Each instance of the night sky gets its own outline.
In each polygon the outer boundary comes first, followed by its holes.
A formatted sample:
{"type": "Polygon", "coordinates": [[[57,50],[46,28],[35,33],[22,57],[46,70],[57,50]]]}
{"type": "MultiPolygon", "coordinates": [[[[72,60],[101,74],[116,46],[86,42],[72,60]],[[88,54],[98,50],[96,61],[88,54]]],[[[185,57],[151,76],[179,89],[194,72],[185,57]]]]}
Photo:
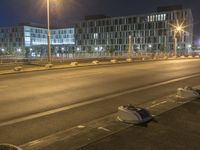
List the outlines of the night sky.
{"type": "MultiPolygon", "coordinates": [[[[194,18],[195,30],[195,36],[200,36],[200,0],[51,0],[51,5],[52,23],[55,25],[70,25],[82,19],[85,15],[104,14],[110,16],[135,15],[133,14],[143,14],[157,10],[156,7],[166,5],[182,4],[184,8],[191,8],[193,13],[194,18]]],[[[32,22],[46,24],[46,0],[0,0],[0,26],[4,26],[15,25],[19,23],[26,22],[32,22]]]]}

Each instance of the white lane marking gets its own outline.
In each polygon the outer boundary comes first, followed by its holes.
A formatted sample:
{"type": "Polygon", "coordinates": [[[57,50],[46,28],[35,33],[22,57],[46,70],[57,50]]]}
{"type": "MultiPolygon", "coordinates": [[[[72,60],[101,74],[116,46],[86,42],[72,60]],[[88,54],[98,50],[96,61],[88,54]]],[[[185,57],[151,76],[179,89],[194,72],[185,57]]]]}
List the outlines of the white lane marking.
{"type": "Polygon", "coordinates": [[[110,132],[112,131],[108,129],[103,127],[99,127],[96,129],[106,131],[106,132],[110,132]]]}
{"type": "Polygon", "coordinates": [[[169,102],[167,101],[164,101],[157,103],[148,107],[149,108],[153,108],[163,104],[169,102]]]}
{"type": "Polygon", "coordinates": [[[129,90],[122,92],[118,92],[120,93],[113,94],[106,96],[105,96],[91,100],[83,102],[82,102],[68,106],[63,107],[56,109],[55,109],[48,111],[35,114],[28,116],[23,117],[15,119],[5,122],[0,123],[0,127],[1,127],[14,124],[33,119],[49,115],[64,111],[79,107],[86,105],[91,104],[113,98],[118,97],[123,95],[128,94],[135,92],[139,92],[140,91],[145,90],[156,87],[168,84],[179,81],[191,78],[200,76],[200,74],[196,74],[192,75],[175,79],[170,80],[154,84],[142,87],[129,90]]]}
{"type": "Polygon", "coordinates": [[[31,146],[37,144],[41,142],[40,140],[36,140],[31,142],[30,141],[29,146],[31,146]]]}

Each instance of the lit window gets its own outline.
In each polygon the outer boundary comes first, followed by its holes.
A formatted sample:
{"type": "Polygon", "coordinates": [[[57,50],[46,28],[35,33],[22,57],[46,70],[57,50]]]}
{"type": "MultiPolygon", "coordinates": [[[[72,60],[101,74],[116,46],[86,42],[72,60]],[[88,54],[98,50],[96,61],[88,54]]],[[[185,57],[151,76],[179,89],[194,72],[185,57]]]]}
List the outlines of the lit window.
{"type": "Polygon", "coordinates": [[[153,17],[151,15],[150,17],[150,22],[154,21],[153,20],[153,17]]]}
{"type": "Polygon", "coordinates": [[[164,20],[166,20],[166,14],[164,14],[164,20]]]}
{"type": "Polygon", "coordinates": [[[153,16],[152,21],[155,21],[155,16],[153,16]]]}
{"type": "Polygon", "coordinates": [[[165,20],[164,19],[164,15],[162,13],[161,15],[161,21],[165,20]]]}
{"type": "Polygon", "coordinates": [[[94,39],[98,39],[98,33],[94,33],[94,39]]]}
{"type": "Polygon", "coordinates": [[[161,21],[161,15],[158,15],[158,21],[161,21]]]}
{"type": "Polygon", "coordinates": [[[155,21],[158,21],[158,15],[156,15],[156,17],[155,21]]]}

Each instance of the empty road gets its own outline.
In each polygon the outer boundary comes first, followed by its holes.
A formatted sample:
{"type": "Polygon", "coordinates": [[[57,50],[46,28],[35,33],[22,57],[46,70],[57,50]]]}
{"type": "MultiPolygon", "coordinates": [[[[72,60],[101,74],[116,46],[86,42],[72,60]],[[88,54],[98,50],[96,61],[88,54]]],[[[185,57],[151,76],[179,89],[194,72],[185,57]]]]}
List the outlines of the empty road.
{"type": "Polygon", "coordinates": [[[144,103],[174,92],[178,86],[193,85],[200,85],[200,60],[196,59],[186,60],[174,60],[136,63],[90,67],[44,71],[6,75],[0,75],[0,141],[20,145],[25,143],[48,135],[92,120],[115,112],[118,105],[130,103],[137,104],[144,103]]]}

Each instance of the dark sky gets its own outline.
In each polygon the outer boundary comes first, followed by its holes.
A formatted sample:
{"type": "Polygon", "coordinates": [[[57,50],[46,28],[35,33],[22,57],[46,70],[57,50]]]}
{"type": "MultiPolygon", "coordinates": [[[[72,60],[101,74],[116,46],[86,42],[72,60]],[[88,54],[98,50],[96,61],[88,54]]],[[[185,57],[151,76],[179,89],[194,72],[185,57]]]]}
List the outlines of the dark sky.
{"type": "MultiPolygon", "coordinates": [[[[143,14],[149,12],[151,12],[155,10],[157,6],[167,5],[182,4],[184,8],[191,8],[193,13],[194,18],[195,30],[195,36],[200,35],[200,0],[50,0],[52,3],[51,8],[52,20],[53,24],[71,24],[81,19],[86,15],[97,14],[105,14],[111,16],[117,16],[139,14],[143,14]]],[[[0,26],[4,26],[13,25],[17,24],[21,22],[27,22],[46,23],[46,0],[0,0],[0,26]]]]}

